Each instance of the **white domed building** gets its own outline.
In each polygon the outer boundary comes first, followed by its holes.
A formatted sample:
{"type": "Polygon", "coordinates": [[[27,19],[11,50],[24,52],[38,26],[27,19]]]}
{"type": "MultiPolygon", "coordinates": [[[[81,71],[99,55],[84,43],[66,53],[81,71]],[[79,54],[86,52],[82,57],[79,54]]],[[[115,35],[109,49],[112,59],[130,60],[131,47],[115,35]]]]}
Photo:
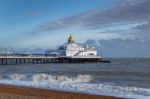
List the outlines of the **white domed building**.
{"type": "Polygon", "coordinates": [[[59,56],[74,57],[96,57],[97,55],[97,51],[95,47],[89,47],[88,45],[84,45],[78,44],[74,42],[74,39],[71,34],[68,38],[68,43],[66,43],[58,47],[58,49],[54,50],[50,50],[46,51],[46,55],[49,56],[59,56]]]}

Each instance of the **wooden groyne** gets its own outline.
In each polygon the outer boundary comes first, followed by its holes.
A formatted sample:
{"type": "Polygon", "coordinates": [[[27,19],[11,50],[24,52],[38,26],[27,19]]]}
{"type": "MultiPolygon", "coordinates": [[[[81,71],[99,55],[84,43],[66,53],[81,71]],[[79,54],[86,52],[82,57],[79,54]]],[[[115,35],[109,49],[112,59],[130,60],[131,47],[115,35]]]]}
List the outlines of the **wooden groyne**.
{"type": "Polygon", "coordinates": [[[0,65],[15,65],[19,64],[17,65],[22,64],[43,64],[58,63],[100,63],[100,62],[104,63],[108,63],[111,61],[105,60],[100,59],[102,58],[96,57],[50,57],[42,56],[44,57],[38,56],[34,57],[32,56],[26,57],[20,56],[22,57],[16,56],[4,56],[0,57],[0,65]]]}

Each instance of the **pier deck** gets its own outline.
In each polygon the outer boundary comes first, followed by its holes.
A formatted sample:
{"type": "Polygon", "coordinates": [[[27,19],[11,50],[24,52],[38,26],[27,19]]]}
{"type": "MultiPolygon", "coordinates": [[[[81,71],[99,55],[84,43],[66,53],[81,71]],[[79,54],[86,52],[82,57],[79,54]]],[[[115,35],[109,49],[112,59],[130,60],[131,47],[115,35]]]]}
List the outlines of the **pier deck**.
{"type": "Polygon", "coordinates": [[[104,63],[108,63],[111,61],[105,61],[101,59],[101,57],[94,56],[92,57],[57,57],[41,56],[0,56],[0,65],[15,65],[19,64],[17,65],[22,64],[43,64],[58,63],[98,63],[102,62],[104,63]]]}

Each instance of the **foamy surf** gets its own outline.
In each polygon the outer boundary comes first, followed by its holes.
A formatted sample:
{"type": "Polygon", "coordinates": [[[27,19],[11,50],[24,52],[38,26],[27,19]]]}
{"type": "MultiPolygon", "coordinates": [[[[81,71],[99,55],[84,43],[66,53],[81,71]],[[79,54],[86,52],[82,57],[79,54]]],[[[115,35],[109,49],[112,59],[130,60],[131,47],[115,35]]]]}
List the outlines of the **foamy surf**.
{"type": "Polygon", "coordinates": [[[76,77],[70,77],[62,75],[60,76],[55,76],[44,74],[37,74],[33,76],[33,81],[35,82],[39,82],[40,80],[40,82],[44,81],[53,82],[58,82],[73,83],[86,82],[90,82],[92,79],[93,78],[89,75],[79,75],[76,77]]]}
{"type": "Polygon", "coordinates": [[[93,78],[89,75],[78,75],[74,77],[71,77],[63,75],[50,75],[42,73],[38,74],[33,74],[29,75],[23,74],[15,74],[5,75],[1,75],[0,77],[1,81],[3,79],[8,79],[22,81],[26,81],[41,82],[56,82],[71,83],[77,83],[86,82],[90,82],[92,79],[93,78]]]}
{"type": "Polygon", "coordinates": [[[0,82],[2,84],[7,84],[24,86],[41,88],[57,90],[62,90],[74,92],[78,92],[92,94],[99,95],[116,96],[128,98],[136,98],[141,99],[141,98],[145,99],[149,99],[150,97],[150,89],[134,87],[116,86],[111,85],[107,84],[97,83],[95,84],[90,82],[92,79],[93,78],[89,75],[78,75],[75,77],[70,77],[62,75],[50,75],[39,73],[41,74],[28,75],[20,74],[16,74],[1,76],[0,79],[1,79],[0,82]]]}

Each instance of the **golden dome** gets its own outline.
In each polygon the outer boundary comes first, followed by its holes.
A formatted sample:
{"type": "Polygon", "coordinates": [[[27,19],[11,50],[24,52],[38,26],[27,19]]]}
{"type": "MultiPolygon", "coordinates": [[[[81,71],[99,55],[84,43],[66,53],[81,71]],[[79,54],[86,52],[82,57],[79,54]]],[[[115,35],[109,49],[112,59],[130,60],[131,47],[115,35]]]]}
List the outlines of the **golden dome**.
{"type": "Polygon", "coordinates": [[[70,33],[70,36],[68,38],[68,43],[74,43],[74,39],[70,33]]]}

